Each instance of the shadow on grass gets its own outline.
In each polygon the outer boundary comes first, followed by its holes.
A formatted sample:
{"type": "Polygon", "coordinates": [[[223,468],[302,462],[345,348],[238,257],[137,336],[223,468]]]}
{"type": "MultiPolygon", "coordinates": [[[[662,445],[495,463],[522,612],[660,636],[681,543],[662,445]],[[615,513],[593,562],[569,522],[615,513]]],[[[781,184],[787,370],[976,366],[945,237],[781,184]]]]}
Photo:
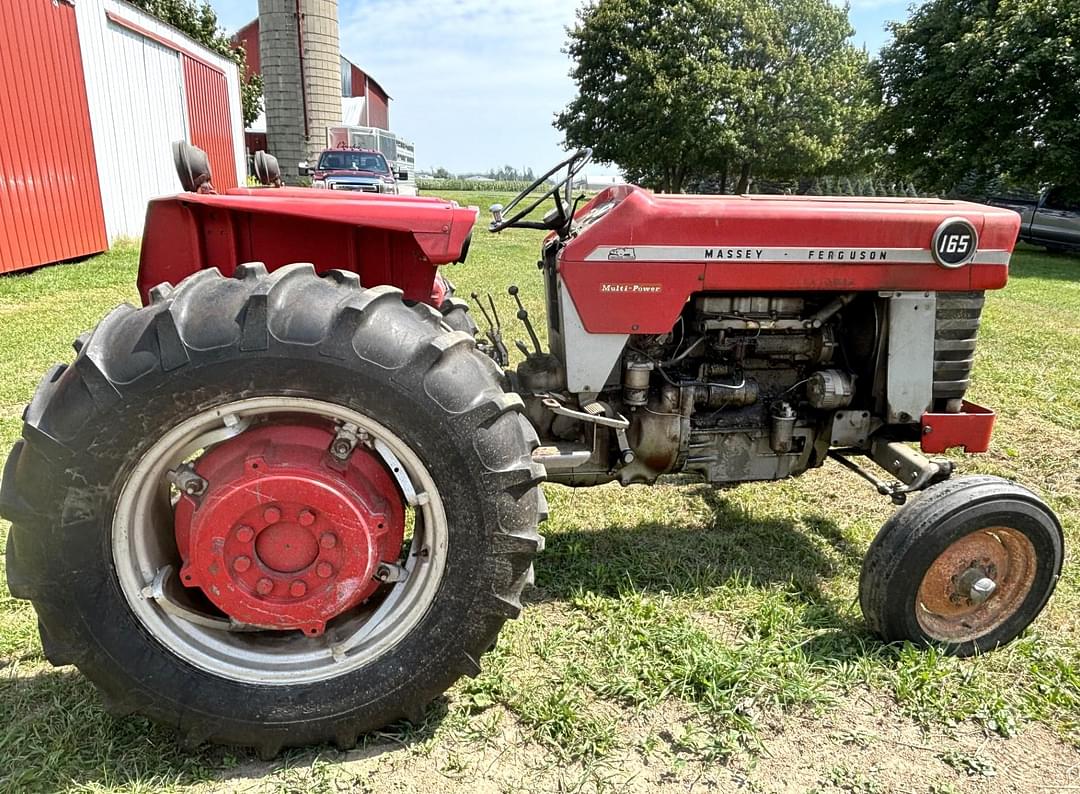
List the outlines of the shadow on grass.
{"type": "Polygon", "coordinates": [[[710,512],[700,525],[681,527],[650,520],[634,526],[611,526],[600,529],[550,533],[544,553],[538,558],[536,599],[570,600],[583,591],[614,599],[630,590],[648,593],[702,594],[737,580],[755,588],[786,587],[791,597],[803,602],[799,621],[817,635],[802,647],[808,656],[825,663],[849,661],[856,656],[889,655],[888,648],[868,632],[858,613],[823,587],[832,577],[850,576],[861,567],[865,549],[848,539],[835,522],[821,515],[803,515],[799,521],[758,516],[725,497],[723,491],[699,484],[698,496],[710,512]]]}
{"type": "MultiPolygon", "coordinates": [[[[695,485],[708,514],[692,528],[648,521],[635,526],[610,526],[591,531],[550,532],[547,549],[538,561],[538,591],[549,599],[570,600],[584,590],[612,600],[629,590],[677,595],[703,593],[736,579],[752,589],[781,585],[787,597],[803,603],[799,620],[815,634],[801,652],[827,666],[839,665],[861,656],[880,654],[884,646],[871,639],[861,621],[822,588],[830,578],[849,574],[861,564],[862,549],[847,539],[837,524],[820,515],[803,516],[800,521],[757,517],[709,486],[695,485]]],[[[355,751],[341,752],[329,746],[287,750],[272,762],[263,762],[247,749],[205,746],[194,749],[180,748],[174,731],[139,717],[113,718],[104,711],[92,685],[72,668],[20,674],[18,661],[0,673],[0,790],[54,790],[78,783],[157,788],[197,784],[222,785],[268,775],[297,776],[297,785],[316,773],[318,764],[367,759],[430,739],[449,711],[444,698],[430,705],[422,726],[395,725],[363,738],[355,751]]]]}
{"type": "Polygon", "coordinates": [[[341,762],[380,755],[428,739],[447,712],[447,703],[442,697],[429,706],[423,725],[396,724],[362,738],[355,749],[344,753],[329,745],[285,750],[273,761],[262,761],[249,749],[223,746],[181,747],[173,730],[141,717],[114,718],[105,712],[93,685],[74,668],[44,669],[27,674],[17,673],[21,663],[13,662],[0,673],[0,791],[55,791],[75,787],[100,785],[106,787],[154,791],[185,785],[227,785],[230,780],[262,777],[275,772],[302,771],[321,762],[341,762]]]}

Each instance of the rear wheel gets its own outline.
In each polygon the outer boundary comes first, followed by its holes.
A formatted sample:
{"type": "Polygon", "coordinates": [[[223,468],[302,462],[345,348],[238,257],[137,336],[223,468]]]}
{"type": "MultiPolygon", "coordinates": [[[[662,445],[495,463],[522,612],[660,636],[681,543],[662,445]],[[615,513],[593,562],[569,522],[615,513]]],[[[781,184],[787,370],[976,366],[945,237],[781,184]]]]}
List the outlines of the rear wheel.
{"type": "Polygon", "coordinates": [[[75,364],[47,375],[26,414],[25,434],[8,459],[0,505],[13,522],[7,553],[11,593],[34,601],[46,655],[56,664],[75,664],[98,685],[113,712],[139,712],[178,728],[190,744],[208,740],[253,746],[268,756],[283,746],[329,741],[350,747],[360,734],[401,718],[419,719],[426,704],[464,674],[473,674],[506,618],[516,616],[540,538],[542,469],[529,459],[536,441],[517,397],[501,392],[498,370],[429,306],[406,306],[393,288],[363,289],[347,274],[316,275],[310,266],[293,266],[267,274],[261,266],[244,266],[232,280],[205,270],[173,289],[158,287],[148,308],[119,307],[78,348],[75,364]]]}
{"type": "Polygon", "coordinates": [[[934,485],[899,510],[884,524],[865,557],[860,584],[860,599],[864,615],[870,627],[888,641],[909,640],[920,645],[936,644],[953,654],[964,656],[993,649],[1014,639],[1038,616],[1054,590],[1063,562],[1063,531],[1051,509],[1030,491],[1000,478],[978,475],[934,485]]]}

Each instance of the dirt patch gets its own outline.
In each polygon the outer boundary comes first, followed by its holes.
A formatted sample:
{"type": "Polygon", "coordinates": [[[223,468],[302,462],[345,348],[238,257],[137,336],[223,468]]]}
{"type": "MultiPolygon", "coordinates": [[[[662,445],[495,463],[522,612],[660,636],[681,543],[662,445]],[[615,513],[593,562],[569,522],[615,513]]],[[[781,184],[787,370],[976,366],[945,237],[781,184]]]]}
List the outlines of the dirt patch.
{"type": "Polygon", "coordinates": [[[947,730],[936,726],[926,731],[899,713],[890,700],[866,691],[845,701],[841,707],[819,718],[791,717],[783,728],[764,740],[764,751],[754,759],[738,761],[734,766],[742,769],[751,790],[765,792],[803,792],[808,790],[868,792],[999,792],[1080,790],[1080,752],[1037,723],[1024,726],[1020,735],[1007,739],[987,734],[969,722],[947,730]]]}
{"type": "Polygon", "coordinates": [[[528,738],[511,714],[497,707],[483,715],[486,736],[465,737],[458,731],[440,732],[420,743],[376,742],[350,753],[324,753],[277,763],[246,763],[204,790],[271,792],[308,790],[434,794],[517,792],[695,792],[699,791],[806,792],[999,792],[1080,791],[1080,752],[1040,725],[1028,725],[1013,739],[990,736],[971,724],[924,730],[907,718],[886,698],[864,691],[820,717],[787,715],[763,735],[760,748],[728,760],[709,760],[693,749],[696,740],[687,729],[697,715],[691,707],[674,701],[627,715],[619,722],[624,748],[600,760],[568,762],[528,738]]]}

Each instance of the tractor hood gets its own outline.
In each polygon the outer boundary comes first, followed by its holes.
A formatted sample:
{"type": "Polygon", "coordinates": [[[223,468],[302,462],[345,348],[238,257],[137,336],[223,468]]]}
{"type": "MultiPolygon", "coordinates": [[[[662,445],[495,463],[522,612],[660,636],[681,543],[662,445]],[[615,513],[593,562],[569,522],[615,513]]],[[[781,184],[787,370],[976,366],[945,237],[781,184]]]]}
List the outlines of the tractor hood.
{"type": "Polygon", "coordinates": [[[560,270],[587,331],[595,333],[664,333],[670,329],[690,294],[703,291],[752,292],[957,291],[994,289],[1004,286],[1019,223],[1016,212],[971,203],[938,199],[657,195],[637,187],[621,185],[601,192],[577,212],[573,237],[560,255],[560,270]]]}

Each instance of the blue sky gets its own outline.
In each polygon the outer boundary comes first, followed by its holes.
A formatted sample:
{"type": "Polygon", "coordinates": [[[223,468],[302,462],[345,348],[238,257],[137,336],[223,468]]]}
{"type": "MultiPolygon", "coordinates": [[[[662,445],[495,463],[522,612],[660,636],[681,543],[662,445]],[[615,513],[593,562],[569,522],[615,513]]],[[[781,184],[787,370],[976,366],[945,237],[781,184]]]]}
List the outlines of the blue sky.
{"type": "MultiPolygon", "coordinates": [[[[565,43],[565,28],[572,23],[579,0],[512,0],[340,0],[341,43],[344,54],[375,77],[392,96],[390,125],[398,134],[415,142],[419,168],[444,166],[452,171],[481,171],[507,164],[541,171],[561,158],[560,135],[552,126],[552,118],[574,97],[574,86],[568,75],[570,62],[561,51],[565,43]]],[[[856,31],[854,42],[875,53],[886,40],[885,22],[905,18],[909,0],[851,0],[850,17],[856,31]]],[[[232,32],[257,14],[257,0],[210,0],[224,28],[232,32]]]]}

